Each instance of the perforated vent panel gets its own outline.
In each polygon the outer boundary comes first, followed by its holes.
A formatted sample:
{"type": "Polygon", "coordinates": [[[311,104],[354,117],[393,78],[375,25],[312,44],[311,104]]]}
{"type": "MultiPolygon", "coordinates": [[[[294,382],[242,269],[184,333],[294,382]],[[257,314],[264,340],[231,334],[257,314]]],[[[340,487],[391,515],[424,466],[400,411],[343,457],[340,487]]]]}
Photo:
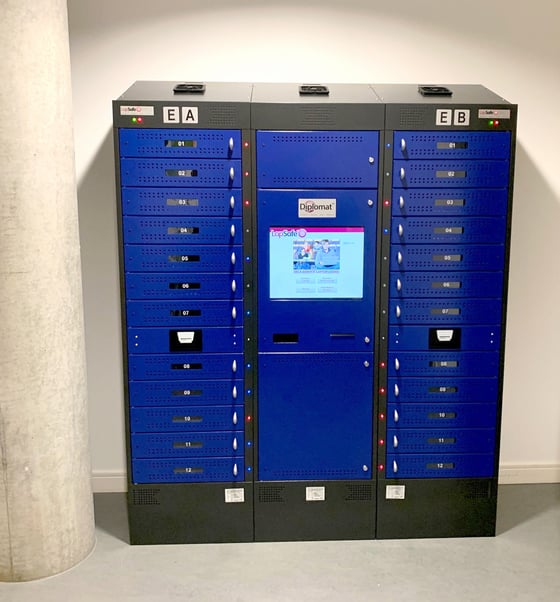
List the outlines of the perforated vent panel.
{"type": "Polygon", "coordinates": [[[258,498],[259,502],[264,503],[286,503],[284,496],[285,487],[280,485],[268,485],[266,486],[260,486],[258,492],[258,498]]]}
{"type": "Polygon", "coordinates": [[[373,491],[371,483],[355,483],[351,484],[346,484],[346,491],[347,491],[345,499],[347,501],[371,501],[373,498],[373,491]]]}
{"type": "Polygon", "coordinates": [[[414,107],[410,108],[402,109],[400,113],[400,119],[399,123],[401,128],[414,127],[422,127],[427,119],[428,111],[428,107],[414,107]]]}
{"type": "Polygon", "coordinates": [[[161,503],[159,497],[160,493],[160,489],[136,489],[132,491],[132,505],[160,505],[161,503]]]}
{"type": "Polygon", "coordinates": [[[470,484],[467,490],[464,495],[465,499],[490,499],[492,496],[491,486],[491,482],[475,482],[470,484]]]}

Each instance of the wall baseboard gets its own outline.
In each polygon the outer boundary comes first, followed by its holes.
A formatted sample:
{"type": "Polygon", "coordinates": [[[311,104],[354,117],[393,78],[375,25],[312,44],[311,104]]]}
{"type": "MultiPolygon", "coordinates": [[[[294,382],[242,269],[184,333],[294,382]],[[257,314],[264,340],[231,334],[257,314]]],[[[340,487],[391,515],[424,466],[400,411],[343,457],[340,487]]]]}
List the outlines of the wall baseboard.
{"type": "MultiPolygon", "coordinates": [[[[546,465],[529,465],[505,464],[500,466],[499,475],[499,484],[526,484],[549,483],[560,483],[560,465],[556,464],[546,465]]],[[[94,493],[121,493],[127,491],[127,479],[125,473],[118,471],[92,471],[92,485],[94,493]]]]}
{"type": "Polygon", "coordinates": [[[533,464],[501,464],[499,471],[499,484],[521,484],[544,483],[560,483],[560,464],[541,465],[533,464]]]}
{"type": "Polygon", "coordinates": [[[127,480],[126,473],[119,471],[102,471],[94,470],[92,473],[92,488],[94,493],[126,493],[127,489],[127,480]]]}

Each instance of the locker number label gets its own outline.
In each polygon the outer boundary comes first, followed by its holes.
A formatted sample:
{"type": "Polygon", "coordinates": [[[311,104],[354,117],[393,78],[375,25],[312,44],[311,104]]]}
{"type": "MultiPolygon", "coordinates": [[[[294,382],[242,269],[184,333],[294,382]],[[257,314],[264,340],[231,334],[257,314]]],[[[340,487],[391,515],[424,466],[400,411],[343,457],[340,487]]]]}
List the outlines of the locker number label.
{"type": "Polygon", "coordinates": [[[436,109],[436,126],[469,126],[470,122],[470,109],[436,109]]]}
{"type": "Polygon", "coordinates": [[[176,106],[163,106],[163,123],[170,123],[198,124],[199,120],[198,115],[198,107],[176,106]]]}

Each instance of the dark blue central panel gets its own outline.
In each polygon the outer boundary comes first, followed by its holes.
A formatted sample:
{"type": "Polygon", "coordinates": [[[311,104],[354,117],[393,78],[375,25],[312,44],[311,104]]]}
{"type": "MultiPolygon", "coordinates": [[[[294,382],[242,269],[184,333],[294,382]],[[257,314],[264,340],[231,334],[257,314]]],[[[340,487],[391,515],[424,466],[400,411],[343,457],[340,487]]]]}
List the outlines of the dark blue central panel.
{"type": "Polygon", "coordinates": [[[258,131],[257,136],[258,349],[258,480],[263,481],[311,481],[371,479],[373,458],[373,400],[375,276],[378,150],[378,132],[296,132],[258,131]]]}

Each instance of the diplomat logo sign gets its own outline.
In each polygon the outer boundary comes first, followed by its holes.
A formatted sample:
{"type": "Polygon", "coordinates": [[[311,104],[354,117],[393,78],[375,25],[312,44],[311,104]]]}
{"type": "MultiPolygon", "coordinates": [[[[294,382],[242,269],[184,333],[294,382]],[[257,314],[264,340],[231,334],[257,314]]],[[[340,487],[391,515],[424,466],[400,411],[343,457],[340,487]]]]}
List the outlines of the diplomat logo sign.
{"type": "Polygon", "coordinates": [[[298,201],[298,218],[336,218],[336,199],[310,199],[300,198],[298,201]]]}

